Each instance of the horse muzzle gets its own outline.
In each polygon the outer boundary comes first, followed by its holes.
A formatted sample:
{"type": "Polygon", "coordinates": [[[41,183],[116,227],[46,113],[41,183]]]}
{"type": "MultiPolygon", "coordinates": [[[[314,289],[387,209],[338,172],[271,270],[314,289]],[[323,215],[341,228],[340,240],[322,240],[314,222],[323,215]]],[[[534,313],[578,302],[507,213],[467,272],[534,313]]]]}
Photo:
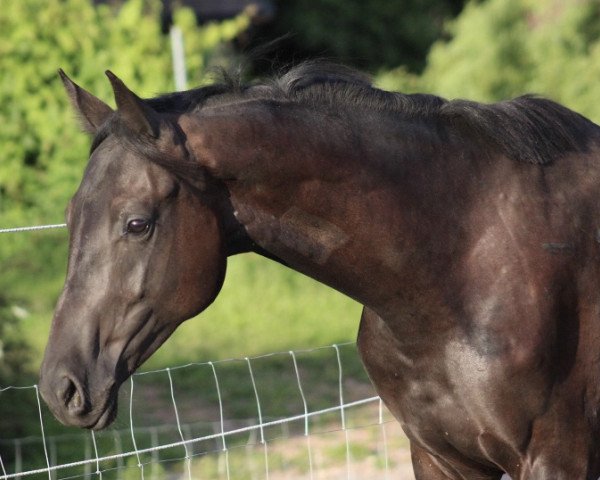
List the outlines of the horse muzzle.
{"type": "Polygon", "coordinates": [[[105,428],[115,419],[117,411],[118,385],[116,381],[112,381],[98,388],[90,388],[88,376],[76,376],[70,373],[64,372],[49,371],[42,368],[40,376],[40,394],[56,418],[65,425],[98,430],[105,428]]]}

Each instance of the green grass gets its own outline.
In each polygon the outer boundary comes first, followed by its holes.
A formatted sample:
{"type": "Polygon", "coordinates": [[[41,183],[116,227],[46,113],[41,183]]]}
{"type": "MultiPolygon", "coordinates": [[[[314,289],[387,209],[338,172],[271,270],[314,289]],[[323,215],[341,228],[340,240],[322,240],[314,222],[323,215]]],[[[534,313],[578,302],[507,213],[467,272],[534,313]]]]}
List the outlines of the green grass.
{"type": "MultiPolygon", "coordinates": [[[[99,456],[111,455],[120,451],[130,451],[134,449],[130,435],[130,403],[133,411],[133,425],[136,430],[136,443],[138,450],[154,446],[150,431],[146,427],[163,429],[156,439],[161,445],[180,441],[171,390],[171,379],[180,423],[191,428],[185,431],[186,438],[196,438],[215,433],[214,427],[220,423],[219,399],[212,369],[209,364],[192,364],[167,371],[162,369],[133,377],[133,401],[130,400],[131,383],[127,382],[121,389],[118,415],[111,429],[95,434],[99,456]],[[116,450],[115,431],[120,431],[120,448],[116,450]]],[[[260,404],[263,421],[303,414],[304,408],[292,359],[288,353],[283,353],[250,359],[260,404]]],[[[308,412],[339,405],[339,371],[336,349],[327,347],[295,354],[308,412]]],[[[247,362],[243,360],[214,362],[218,378],[226,430],[247,426],[248,419],[258,419],[258,406],[247,362]]],[[[24,414],[15,413],[15,419],[31,423],[16,425],[24,429],[16,437],[33,436],[26,449],[25,468],[38,468],[44,464],[44,455],[41,441],[34,393],[30,390],[11,390],[2,394],[0,401],[22,406],[29,402],[24,414]]],[[[89,434],[78,429],[61,426],[46,408],[42,408],[46,438],[52,437],[60,440],[58,461],[64,463],[80,460],[85,450],[91,448],[89,434]]],[[[373,394],[357,355],[355,344],[339,345],[338,349],[343,367],[343,398],[346,403],[365,398],[373,394]]],[[[341,428],[341,415],[338,410],[310,419],[310,430],[313,434],[322,433],[341,428]]],[[[160,453],[161,461],[173,459],[174,463],[165,463],[159,468],[176,469],[184,452],[183,447],[173,447],[160,453]]],[[[366,422],[361,409],[345,412],[346,424],[350,429],[366,422]]],[[[3,443],[0,438],[0,453],[9,467],[14,468],[12,443],[3,443]]],[[[301,436],[304,431],[304,420],[300,419],[286,424],[288,434],[301,436]]],[[[248,433],[227,437],[228,447],[244,446],[248,441],[248,433]]],[[[265,439],[272,440],[282,435],[281,426],[265,427],[265,439]]],[[[216,440],[208,440],[195,447],[195,452],[209,452],[215,450],[216,440]]],[[[334,448],[326,454],[335,461],[340,454],[334,448]]],[[[115,461],[106,461],[101,468],[115,468],[115,461]]],[[[369,414],[371,423],[377,420],[376,410],[369,414]]],[[[365,457],[360,450],[353,451],[357,459],[365,457]]],[[[148,453],[143,461],[152,462],[152,456],[148,453]]],[[[0,419],[1,425],[8,419],[0,419]]]]}
{"type": "MultiPolygon", "coordinates": [[[[264,418],[279,418],[303,413],[303,405],[291,356],[285,353],[254,358],[250,362],[264,418]]],[[[207,364],[194,364],[170,371],[181,422],[194,423],[200,417],[218,422],[217,408],[219,401],[212,367],[207,364]]],[[[339,369],[334,348],[323,348],[316,350],[296,353],[297,366],[308,410],[315,411],[339,404],[339,369]]],[[[243,360],[215,362],[215,371],[217,375],[225,418],[232,419],[257,418],[257,405],[247,362],[243,360]]],[[[135,423],[139,425],[153,425],[172,419],[173,409],[167,373],[162,371],[134,376],[134,400],[141,402],[134,410],[140,414],[135,423]],[[148,406],[149,398],[153,401],[153,409],[148,406]]],[[[345,402],[351,402],[372,395],[368,378],[361,364],[354,343],[339,346],[340,358],[342,362],[344,383],[343,392],[345,402]]],[[[126,405],[130,398],[125,394],[120,403],[126,405]]],[[[128,418],[123,417],[123,425],[127,424],[128,418]]]]}
{"type": "Polygon", "coordinates": [[[171,365],[195,359],[215,360],[255,355],[270,352],[301,348],[307,348],[354,340],[357,332],[361,306],[341,294],[313,280],[276,263],[255,255],[247,254],[230,258],[225,284],[215,303],[199,316],[184,323],[148,363],[147,368],[171,365]]]}

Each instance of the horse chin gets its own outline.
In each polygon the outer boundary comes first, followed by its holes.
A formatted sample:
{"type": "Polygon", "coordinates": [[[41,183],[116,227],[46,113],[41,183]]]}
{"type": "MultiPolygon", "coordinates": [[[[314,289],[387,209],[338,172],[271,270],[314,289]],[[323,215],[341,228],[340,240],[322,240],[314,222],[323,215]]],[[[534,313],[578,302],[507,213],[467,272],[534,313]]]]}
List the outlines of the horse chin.
{"type": "Polygon", "coordinates": [[[113,423],[117,415],[118,409],[118,405],[117,396],[115,395],[110,398],[106,405],[104,410],[100,414],[93,422],[85,426],[85,428],[96,431],[104,429],[113,423]]]}

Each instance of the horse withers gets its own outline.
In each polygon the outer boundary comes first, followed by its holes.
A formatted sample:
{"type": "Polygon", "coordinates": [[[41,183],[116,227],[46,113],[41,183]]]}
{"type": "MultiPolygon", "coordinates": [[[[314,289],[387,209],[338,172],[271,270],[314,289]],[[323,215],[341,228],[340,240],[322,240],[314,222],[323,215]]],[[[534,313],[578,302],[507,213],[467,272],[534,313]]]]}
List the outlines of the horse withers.
{"type": "Polygon", "coordinates": [[[267,83],[248,85],[231,82],[142,100],[108,71],[118,108],[114,110],[61,74],[65,87],[85,129],[94,136],[90,157],[81,185],[66,210],[70,237],[69,265],[64,290],[58,302],[41,371],[40,389],[45,400],[62,423],[94,429],[104,428],[115,417],[118,387],[161,345],[180,323],[200,312],[214,300],[222,285],[228,255],[253,251],[280,262],[350,296],[365,305],[358,336],[359,353],[376,388],[409,437],[416,479],[499,479],[505,471],[514,479],[596,479],[600,474],[600,232],[600,127],[550,100],[527,96],[491,105],[446,100],[430,95],[406,95],[377,90],[361,74],[336,66],[308,62],[267,83]]]}

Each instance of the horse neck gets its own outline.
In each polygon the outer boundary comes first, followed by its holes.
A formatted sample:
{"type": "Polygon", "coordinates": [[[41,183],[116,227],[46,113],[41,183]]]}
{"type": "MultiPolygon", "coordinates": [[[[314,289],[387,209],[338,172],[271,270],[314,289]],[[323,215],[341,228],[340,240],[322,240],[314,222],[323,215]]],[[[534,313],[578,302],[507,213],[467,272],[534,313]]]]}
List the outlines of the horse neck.
{"type": "MultiPolygon", "coordinates": [[[[225,184],[233,213],[247,236],[247,248],[281,260],[290,267],[330,286],[373,308],[390,299],[380,285],[396,285],[406,273],[407,253],[414,250],[409,244],[414,241],[400,209],[404,165],[397,155],[403,141],[397,134],[397,127],[385,125],[392,120],[379,117],[361,121],[330,116],[298,106],[248,102],[242,105],[211,110],[182,121],[191,151],[210,173],[225,184]]],[[[411,161],[410,151],[403,156],[405,161],[411,161]]]]}

